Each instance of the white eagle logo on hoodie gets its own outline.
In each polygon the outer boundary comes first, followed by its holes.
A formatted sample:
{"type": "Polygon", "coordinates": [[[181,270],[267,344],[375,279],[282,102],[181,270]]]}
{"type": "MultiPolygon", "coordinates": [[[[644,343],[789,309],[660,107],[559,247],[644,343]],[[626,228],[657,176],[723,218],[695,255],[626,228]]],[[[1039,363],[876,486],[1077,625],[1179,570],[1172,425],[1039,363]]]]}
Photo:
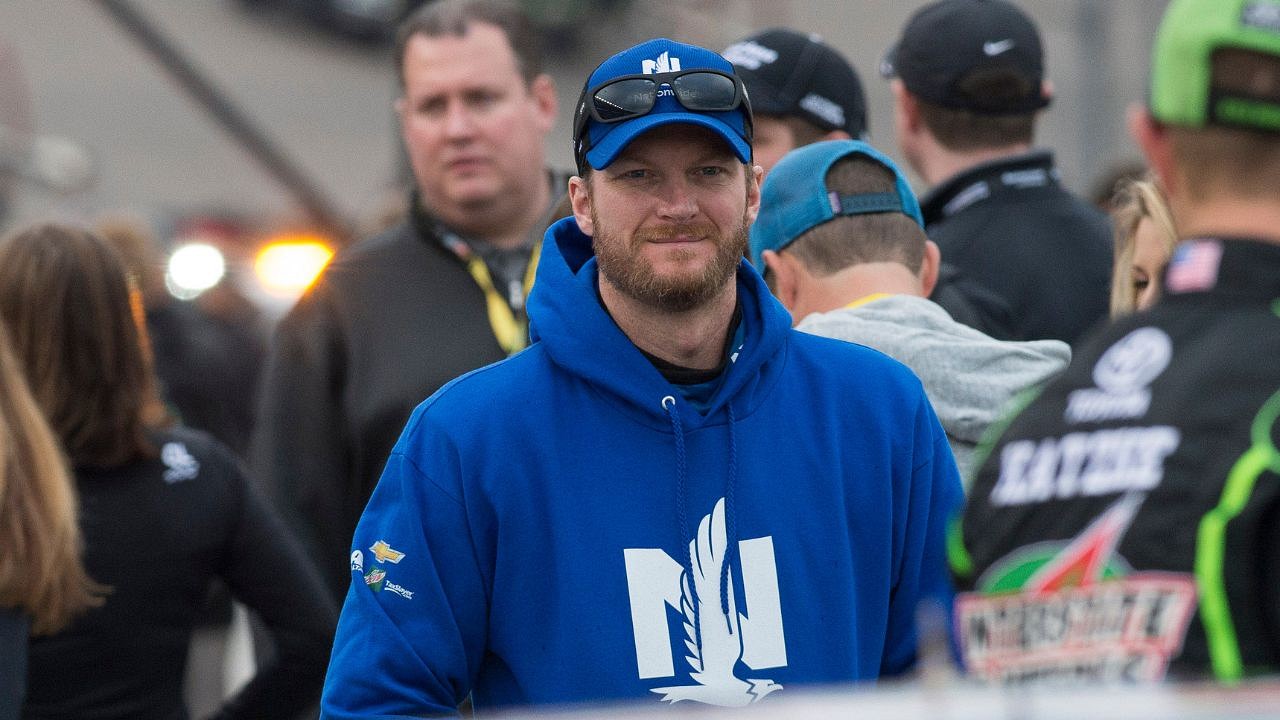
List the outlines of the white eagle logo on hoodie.
{"type": "Polygon", "coordinates": [[[701,519],[696,537],[690,544],[691,569],[681,573],[681,609],[688,655],[684,658],[690,667],[694,685],[654,688],[652,692],[661,694],[664,702],[694,701],[726,707],[742,707],[784,687],[769,679],[740,679],[734,673],[734,667],[742,659],[744,651],[741,629],[742,618],[738,613],[731,567],[727,572],[727,615],[721,611],[721,579],[728,547],[725,528],[725,501],[721,497],[710,514],[701,519]]]}

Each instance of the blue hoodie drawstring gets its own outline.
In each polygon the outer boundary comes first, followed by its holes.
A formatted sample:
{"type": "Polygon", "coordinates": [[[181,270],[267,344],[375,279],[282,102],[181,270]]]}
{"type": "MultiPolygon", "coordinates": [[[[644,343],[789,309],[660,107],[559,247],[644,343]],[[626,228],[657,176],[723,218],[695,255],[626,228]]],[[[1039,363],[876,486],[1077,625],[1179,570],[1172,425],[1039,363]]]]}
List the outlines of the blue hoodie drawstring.
{"type": "Polygon", "coordinates": [[[694,545],[687,539],[693,537],[689,532],[687,520],[687,494],[685,440],[681,420],[674,396],[669,395],[662,398],[661,405],[667,414],[673,429],[676,452],[676,498],[678,524],[681,535],[680,543],[689,548],[685,570],[688,579],[687,586],[691,595],[690,599],[695,621],[695,645],[701,648],[700,614],[697,610],[698,606],[697,590],[691,576],[694,560],[694,545]]]}
{"type": "Polygon", "coordinates": [[[729,630],[732,634],[733,627],[728,598],[730,578],[729,573],[731,562],[738,550],[736,526],[735,493],[737,469],[736,464],[736,419],[731,403],[726,405],[728,412],[729,453],[725,499],[726,535],[726,550],[721,572],[720,584],[721,608],[729,630]]]}
{"type": "MultiPolygon", "coordinates": [[[[728,599],[730,578],[729,571],[731,561],[737,552],[737,540],[735,502],[736,474],[736,416],[730,403],[728,410],[729,454],[725,495],[726,539],[727,543],[719,580],[721,609],[728,629],[732,634],[733,628],[728,599]]],[[[678,525],[682,534],[681,543],[689,542],[690,534],[687,521],[687,496],[685,440],[681,421],[675,398],[669,395],[663,398],[661,403],[671,422],[675,441],[677,470],[677,483],[676,494],[678,525]]],[[[697,592],[692,581],[688,585],[695,614],[696,644],[701,647],[700,617],[697,592]]],[[[694,561],[694,544],[690,541],[686,573],[692,572],[694,561]]]]}

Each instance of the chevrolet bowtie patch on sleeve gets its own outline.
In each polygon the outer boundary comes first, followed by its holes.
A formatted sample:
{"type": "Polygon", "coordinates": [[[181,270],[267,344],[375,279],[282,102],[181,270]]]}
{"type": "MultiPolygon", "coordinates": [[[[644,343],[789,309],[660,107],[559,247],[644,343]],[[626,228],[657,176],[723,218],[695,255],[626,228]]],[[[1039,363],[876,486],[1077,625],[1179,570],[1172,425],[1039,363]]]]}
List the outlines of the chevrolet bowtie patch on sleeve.
{"type": "Polygon", "coordinates": [[[374,554],[377,561],[385,563],[398,564],[404,558],[405,554],[392,548],[388,543],[383,540],[378,540],[369,548],[374,554]]]}

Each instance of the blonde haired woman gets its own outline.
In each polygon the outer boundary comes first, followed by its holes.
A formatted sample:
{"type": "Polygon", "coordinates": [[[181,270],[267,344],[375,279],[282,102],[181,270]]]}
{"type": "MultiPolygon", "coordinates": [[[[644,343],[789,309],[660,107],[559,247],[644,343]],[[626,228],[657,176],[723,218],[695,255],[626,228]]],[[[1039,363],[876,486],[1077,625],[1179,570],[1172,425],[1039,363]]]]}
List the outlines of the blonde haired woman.
{"type": "Polygon", "coordinates": [[[227,449],[200,431],[159,426],[154,411],[156,384],[149,360],[139,298],[117,253],[98,236],[76,228],[45,224],[0,240],[0,311],[36,401],[73,466],[81,503],[86,569],[112,590],[101,607],[89,610],[56,635],[31,641],[24,718],[184,720],[188,715],[182,696],[182,681],[194,620],[213,577],[223,579],[236,597],[260,615],[277,651],[238,695],[223,705],[216,718],[292,717],[317,701],[337,612],[315,572],[290,535],[250,485],[238,461],[227,449]]]}
{"type": "Polygon", "coordinates": [[[1159,298],[1162,275],[1176,245],[1176,233],[1173,221],[1162,191],[1151,179],[1125,181],[1118,189],[1114,200],[1112,214],[1115,230],[1114,261],[1110,308],[1111,316],[1115,317],[1150,307],[1159,298]]]}
{"type": "Polygon", "coordinates": [[[101,602],[96,585],[87,576],[80,558],[80,532],[77,522],[75,493],[61,451],[32,396],[11,349],[7,333],[0,322],[0,669],[0,719],[17,718],[25,691],[28,634],[46,635],[62,629],[80,612],[101,602]]]}

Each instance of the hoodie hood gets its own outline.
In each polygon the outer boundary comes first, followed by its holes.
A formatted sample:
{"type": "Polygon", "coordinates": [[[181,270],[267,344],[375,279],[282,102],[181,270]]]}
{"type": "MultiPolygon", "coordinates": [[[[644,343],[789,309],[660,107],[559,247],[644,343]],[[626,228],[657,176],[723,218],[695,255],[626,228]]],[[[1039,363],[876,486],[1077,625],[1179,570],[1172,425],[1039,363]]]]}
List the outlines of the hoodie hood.
{"type": "MultiPolygon", "coordinates": [[[[581,232],[574,218],[568,216],[552,225],[546,233],[534,287],[528,303],[531,341],[540,343],[556,365],[624,401],[624,410],[650,426],[670,428],[670,422],[661,400],[674,393],[671,385],[625,335],[599,301],[597,289],[597,264],[590,237],[581,232]]],[[[742,310],[743,346],[725,370],[726,375],[704,417],[682,403],[682,419],[689,428],[724,421],[723,410],[732,401],[739,417],[746,417],[758,404],[757,398],[775,382],[783,364],[783,349],[791,324],[787,311],[773,298],[758,273],[744,259],[737,269],[737,291],[742,310]]]]}

